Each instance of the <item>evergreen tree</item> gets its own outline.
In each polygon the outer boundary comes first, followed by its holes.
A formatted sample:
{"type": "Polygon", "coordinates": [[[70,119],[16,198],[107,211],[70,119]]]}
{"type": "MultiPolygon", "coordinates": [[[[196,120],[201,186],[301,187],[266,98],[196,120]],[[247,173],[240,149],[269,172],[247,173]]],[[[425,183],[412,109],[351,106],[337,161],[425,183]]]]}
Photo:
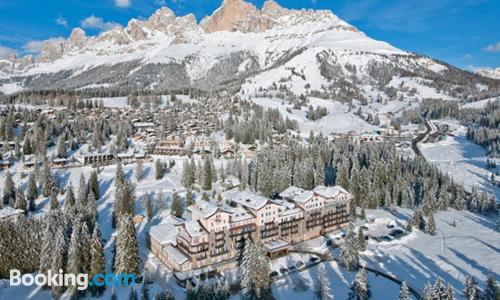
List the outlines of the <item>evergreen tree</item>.
{"type": "Polygon", "coordinates": [[[194,204],[195,203],[193,198],[193,194],[191,190],[192,189],[188,189],[186,192],[186,207],[188,207],[194,204]]]}
{"type": "Polygon", "coordinates": [[[118,161],[116,165],[115,182],[115,186],[117,189],[119,185],[124,183],[125,181],[125,177],[122,165],[120,161],[118,161]]]}
{"type": "Polygon", "coordinates": [[[26,197],[25,199],[24,191],[20,185],[17,189],[16,196],[15,207],[16,209],[20,209],[26,212],[28,207],[27,206],[26,197]]]}
{"type": "Polygon", "coordinates": [[[150,220],[154,217],[154,213],[153,200],[152,201],[153,196],[151,194],[147,194],[145,198],[144,207],[145,214],[148,219],[149,220],[150,220]]]}
{"type": "Polygon", "coordinates": [[[61,135],[58,140],[57,147],[57,157],[60,158],[66,158],[67,156],[66,147],[65,142],[64,135],[61,135]]]}
{"type": "Polygon", "coordinates": [[[29,177],[27,190],[27,194],[26,196],[29,204],[28,205],[28,209],[29,211],[33,211],[36,209],[35,200],[38,196],[37,186],[36,183],[36,179],[33,173],[31,173],[29,177]]]}
{"type": "Polygon", "coordinates": [[[352,223],[349,223],[348,231],[344,239],[344,242],[341,247],[341,263],[347,270],[352,271],[357,269],[359,264],[359,259],[358,240],[354,231],[354,227],[352,223]]]}
{"type": "Polygon", "coordinates": [[[413,216],[410,222],[411,222],[413,228],[416,228],[423,231],[426,227],[426,223],[424,219],[422,214],[422,210],[419,208],[417,208],[414,212],[413,216]]]}
{"type": "Polygon", "coordinates": [[[410,300],[410,294],[409,289],[405,281],[401,284],[400,291],[400,293],[398,299],[399,300],[410,300]]]}
{"type": "MultiPolygon", "coordinates": [[[[97,274],[105,274],[105,265],[106,263],[105,258],[104,247],[101,235],[98,224],[95,224],[90,244],[91,262],[89,275],[91,277],[97,274]]],[[[105,288],[104,286],[100,287],[94,286],[90,288],[93,296],[102,294],[102,293],[105,288]]]]}
{"type": "Polygon", "coordinates": [[[423,300],[432,300],[432,287],[429,282],[427,282],[424,288],[423,295],[423,300]]]}
{"type": "Polygon", "coordinates": [[[478,299],[478,294],[477,283],[474,277],[470,275],[468,275],[465,280],[464,285],[463,295],[465,299],[470,300],[474,300],[478,299]]]}
{"type": "Polygon", "coordinates": [[[270,269],[267,255],[265,250],[260,243],[253,244],[249,251],[249,255],[242,271],[242,286],[244,289],[244,295],[245,299],[266,299],[271,293],[269,276],[263,276],[263,274],[269,274],[270,269]]]}
{"type": "Polygon", "coordinates": [[[79,185],[77,201],[77,207],[82,208],[86,206],[86,204],[88,196],[89,191],[88,190],[88,186],[85,178],[83,174],[81,174],[79,181],[79,185]]]}
{"type": "Polygon", "coordinates": [[[218,282],[216,288],[215,287],[215,292],[214,299],[221,300],[229,300],[231,295],[228,285],[226,281],[221,281],[223,282],[218,282]]]}
{"type": "Polygon", "coordinates": [[[91,251],[92,250],[90,246],[92,241],[91,235],[89,231],[89,228],[86,222],[82,222],[82,225],[80,229],[80,237],[81,241],[80,242],[83,247],[81,250],[81,261],[80,263],[82,270],[83,273],[88,274],[90,273],[92,256],[91,251]]]}
{"type": "Polygon", "coordinates": [[[493,274],[489,274],[487,278],[487,284],[483,297],[484,300],[496,300],[500,299],[500,291],[498,287],[498,285],[495,278],[493,274]]]}
{"type": "Polygon", "coordinates": [[[316,299],[321,300],[333,300],[334,298],[331,289],[329,281],[325,268],[323,264],[321,264],[318,269],[318,278],[315,285],[314,294],[316,299]]]}
{"type": "Polygon", "coordinates": [[[5,176],[3,194],[3,204],[6,205],[10,205],[14,208],[15,198],[16,198],[15,191],[15,186],[11,176],[10,172],[7,171],[5,176]]]}
{"type": "Polygon", "coordinates": [[[155,179],[158,180],[162,179],[164,175],[164,169],[163,165],[159,159],[158,158],[155,162],[155,179]]]}
{"type": "Polygon", "coordinates": [[[50,210],[57,210],[59,207],[59,203],[57,197],[57,192],[53,192],[51,196],[50,197],[50,210]]]}
{"type": "Polygon", "coordinates": [[[436,233],[436,225],[433,213],[431,213],[428,218],[427,224],[426,227],[426,232],[431,235],[435,235],[436,233]]]}
{"type": "Polygon", "coordinates": [[[99,185],[98,174],[96,170],[93,170],[89,179],[89,192],[93,192],[94,195],[96,200],[99,200],[100,198],[100,190],[99,185]]]}
{"type": "Polygon", "coordinates": [[[177,193],[175,192],[174,192],[172,197],[171,208],[170,206],[171,214],[174,216],[178,217],[182,217],[183,213],[184,213],[184,209],[182,204],[181,199],[177,193]]]}
{"type": "MultiPolygon", "coordinates": [[[[56,230],[55,235],[55,239],[53,247],[51,265],[50,269],[54,275],[60,271],[58,270],[64,270],[65,264],[65,260],[67,247],[66,232],[65,228],[63,226],[59,226],[54,230],[56,230]]],[[[63,293],[66,287],[63,286],[51,286],[53,295],[57,297],[63,293]]]]}
{"type": "Polygon", "coordinates": [[[358,230],[358,248],[360,252],[365,251],[367,246],[367,241],[365,238],[364,232],[362,227],[360,226],[358,230]]]}
{"type": "Polygon", "coordinates": [[[453,288],[450,284],[448,284],[447,289],[447,299],[445,300],[453,300],[457,299],[455,297],[455,292],[453,288]]]}
{"type": "Polygon", "coordinates": [[[114,269],[115,273],[122,273],[139,274],[140,261],[138,244],[135,227],[131,215],[122,215],[119,220],[119,225],[116,236],[114,269]]]}
{"type": "MultiPolygon", "coordinates": [[[[75,274],[75,276],[82,273],[82,268],[81,264],[82,260],[82,248],[80,232],[81,232],[81,222],[78,218],[73,225],[68,251],[67,272],[69,274],[75,274]]],[[[73,294],[77,292],[77,285],[68,286],[68,290],[73,294]]]]}
{"type": "Polygon", "coordinates": [[[367,279],[367,277],[366,272],[364,268],[361,268],[356,275],[356,276],[350,288],[351,290],[349,294],[349,299],[352,300],[366,300],[370,298],[371,294],[371,293],[367,279]]]}
{"type": "Polygon", "coordinates": [[[202,187],[205,190],[211,190],[212,188],[212,182],[215,170],[212,169],[212,163],[208,155],[206,155],[204,159],[203,168],[202,187]]]}
{"type": "Polygon", "coordinates": [[[434,285],[431,290],[432,299],[444,300],[448,300],[448,291],[446,287],[440,278],[437,278],[434,285]]]}
{"type": "Polygon", "coordinates": [[[65,200],[64,205],[64,212],[67,214],[72,211],[75,206],[75,196],[73,191],[73,187],[71,182],[67,188],[65,200]]]}
{"type": "Polygon", "coordinates": [[[51,171],[49,166],[46,164],[43,171],[43,191],[43,196],[46,197],[50,197],[52,194],[57,193],[57,184],[55,179],[51,171]]]}
{"type": "Polygon", "coordinates": [[[192,188],[195,182],[196,174],[195,168],[195,164],[193,160],[189,161],[185,161],[183,166],[182,183],[185,187],[190,188],[192,188]]]}
{"type": "Polygon", "coordinates": [[[135,173],[137,182],[143,181],[142,180],[144,176],[144,169],[143,164],[141,160],[139,160],[136,165],[136,171],[135,173]]]}

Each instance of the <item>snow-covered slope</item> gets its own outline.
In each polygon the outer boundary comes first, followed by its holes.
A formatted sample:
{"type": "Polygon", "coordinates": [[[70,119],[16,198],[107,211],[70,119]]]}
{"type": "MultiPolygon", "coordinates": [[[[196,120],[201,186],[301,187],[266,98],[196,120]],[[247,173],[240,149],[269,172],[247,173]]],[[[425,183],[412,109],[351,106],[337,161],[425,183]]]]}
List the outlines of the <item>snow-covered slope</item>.
{"type": "MultiPolygon", "coordinates": [[[[104,88],[112,90],[150,89],[163,90],[193,87],[204,90],[239,88],[244,84],[244,89],[253,92],[273,82],[282,82],[296,94],[316,92],[326,93],[333,98],[373,98],[381,96],[393,98],[411,93],[418,95],[420,89],[432,89],[430,95],[454,97],[469,96],[480,92],[477,87],[479,82],[482,93],[497,93],[500,85],[497,81],[462,71],[448,65],[395,48],[387,43],[370,38],[329,11],[291,10],[283,8],[273,1],[266,1],[261,10],[242,0],[225,0],[220,8],[211,15],[198,23],[193,15],[178,17],[168,8],[161,8],[146,20],[132,19],[125,28],[115,28],[94,37],[88,37],[82,29],[75,28],[67,40],[51,39],[44,43],[41,53],[37,60],[30,56],[19,59],[12,57],[0,61],[0,86],[16,84],[24,89],[62,89],[104,88]],[[408,89],[399,83],[397,87],[388,86],[393,78],[406,78],[413,83],[408,89]],[[459,90],[455,89],[457,84],[463,87],[459,90]]],[[[11,88],[0,89],[9,92],[11,88]]]]}

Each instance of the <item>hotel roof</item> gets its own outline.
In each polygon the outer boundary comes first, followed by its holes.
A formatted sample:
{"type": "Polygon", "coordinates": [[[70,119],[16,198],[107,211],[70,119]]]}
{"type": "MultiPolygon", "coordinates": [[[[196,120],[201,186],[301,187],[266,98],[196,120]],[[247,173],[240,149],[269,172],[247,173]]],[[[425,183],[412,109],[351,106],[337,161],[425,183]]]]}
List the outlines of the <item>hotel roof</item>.
{"type": "Polygon", "coordinates": [[[149,232],[149,235],[154,239],[160,243],[161,245],[170,244],[176,245],[176,241],[177,231],[176,227],[172,224],[160,224],[158,225],[152,226],[149,232]]]}
{"type": "Polygon", "coordinates": [[[186,230],[191,237],[198,237],[206,233],[206,232],[201,226],[199,222],[197,221],[192,220],[185,223],[184,224],[186,230]]]}
{"type": "Polygon", "coordinates": [[[340,192],[347,194],[349,193],[343,188],[339,186],[332,186],[328,187],[322,186],[317,186],[313,191],[320,196],[328,199],[329,198],[333,198],[337,196],[340,192]]]}
{"type": "Polygon", "coordinates": [[[269,199],[265,197],[249,191],[240,191],[237,189],[233,189],[222,194],[223,198],[233,201],[241,205],[253,210],[258,210],[264,206],[268,203],[269,199]]]}

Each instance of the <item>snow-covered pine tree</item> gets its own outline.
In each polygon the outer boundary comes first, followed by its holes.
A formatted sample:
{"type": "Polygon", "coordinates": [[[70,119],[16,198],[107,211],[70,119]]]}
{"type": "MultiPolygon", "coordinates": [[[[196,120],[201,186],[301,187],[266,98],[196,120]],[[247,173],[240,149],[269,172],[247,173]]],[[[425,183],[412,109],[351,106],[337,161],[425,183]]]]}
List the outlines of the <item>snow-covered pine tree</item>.
{"type": "Polygon", "coordinates": [[[358,240],[354,231],[354,225],[351,223],[349,223],[348,230],[346,235],[344,239],[344,242],[341,247],[341,263],[347,270],[352,271],[357,269],[359,265],[359,257],[358,244],[358,240]]]}
{"type": "Polygon", "coordinates": [[[212,169],[212,164],[208,155],[205,155],[203,162],[203,167],[202,180],[201,185],[204,190],[211,190],[212,188],[212,182],[215,170],[212,169]]]}
{"type": "Polygon", "coordinates": [[[412,223],[412,227],[423,231],[426,227],[426,223],[424,218],[423,217],[422,209],[418,208],[414,211],[412,218],[410,222],[412,223]]]}
{"type": "Polygon", "coordinates": [[[27,192],[26,196],[28,201],[28,209],[29,211],[33,211],[36,209],[35,200],[38,196],[37,186],[36,181],[35,174],[31,173],[28,180],[27,192]]]}
{"type": "MultiPolygon", "coordinates": [[[[73,223],[71,236],[68,250],[68,254],[66,270],[67,274],[72,274],[79,275],[82,271],[82,264],[81,266],[82,258],[82,250],[83,246],[81,243],[81,231],[82,223],[79,218],[75,218],[77,219],[73,223]]],[[[74,295],[77,291],[77,285],[73,285],[68,287],[68,291],[74,295]]]]}
{"type": "Polygon", "coordinates": [[[231,295],[231,293],[229,289],[229,287],[226,281],[225,280],[223,281],[219,281],[216,286],[215,291],[214,300],[229,300],[231,295]]]}
{"type": "Polygon", "coordinates": [[[487,278],[487,282],[486,287],[483,294],[483,299],[486,300],[496,300],[500,299],[500,290],[497,283],[494,275],[493,274],[489,274],[487,278]]]}
{"type": "Polygon", "coordinates": [[[478,298],[478,292],[477,283],[474,277],[470,275],[468,275],[465,280],[464,283],[463,295],[465,299],[470,300],[477,300],[478,298]]]}
{"type": "Polygon", "coordinates": [[[58,210],[59,208],[59,203],[57,197],[57,192],[52,192],[52,194],[50,196],[50,210],[58,210]]]}
{"type": "Polygon", "coordinates": [[[144,176],[144,168],[143,164],[141,160],[139,160],[136,164],[136,168],[135,173],[137,183],[138,182],[142,181],[142,180],[144,176]]]}
{"type": "Polygon", "coordinates": [[[96,170],[94,170],[93,172],[92,170],[89,180],[89,192],[93,192],[94,195],[96,200],[99,200],[100,198],[100,192],[99,183],[98,174],[96,170]]]}
{"type": "MultiPolygon", "coordinates": [[[[53,275],[59,272],[59,270],[64,270],[65,264],[66,252],[68,247],[67,243],[66,230],[63,226],[58,226],[55,233],[55,238],[53,247],[52,256],[51,266],[50,268],[53,275]]],[[[64,286],[52,286],[52,292],[55,297],[56,298],[64,292],[65,288],[64,286]]]]}
{"type": "Polygon", "coordinates": [[[194,203],[193,193],[191,189],[187,189],[186,194],[186,207],[188,207],[194,204],[195,202],[194,203]]]}
{"type": "Polygon", "coordinates": [[[453,300],[457,299],[455,297],[455,292],[453,287],[449,284],[448,283],[447,290],[447,296],[446,300],[453,300]]]}
{"type": "Polygon", "coordinates": [[[15,208],[18,209],[25,210],[23,211],[27,212],[27,203],[26,198],[24,194],[24,191],[21,185],[17,187],[16,195],[15,208]]]}
{"type": "Polygon", "coordinates": [[[152,194],[147,194],[144,199],[143,205],[143,209],[148,220],[149,222],[154,216],[153,195],[152,194]]]}
{"type": "Polygon", "coordinates": [[[356,276],[350,287],[351,290],[348,298],[351,300],[366,300],[370,298],[371,294],[370,288],[368,282],[366,272],[364,268],[361,268],[356,275],[356,276]]]}
{"type": "Polygon", "coordinates": [[[158,158],[155,162],[155,179],[158,180],[162,179],[164,175],[164,168],[162,163],[158,158]]]}
{"type": "Polygon", "coordinates": [[[54,177],[48,164],[45,164],[43,171],[43,196],[46,197],[50,197],[53,193],[57,193],[58,188],[57,187],[57,183],[55,178],[54,177]]]}
{"type": "Polygon", "coordinates": [[[192,188],[195,182],[196,176],[196,174],[195,163],[192,158],[190,161],[186,160],[183,165],[182,182],[183,186],[187,187],[188,188],[192,188]]]}
{"type": "Polygon", "coordinates": [[[170,209],[173,216],[180,217],[183,215],[184,211],[183,204],[182,204],[180,196],[176,193],[178,192],[174,192],[172,196],[172,200],[170,209]]]}
{"type": "Polygon", "coordinates": [[[64,206],[64,212],[65,214],[69,214],[73,209],[75,206],[76,202],[72,184],[70,183],[67,188],[65,197],[64,206]]]}
{"type": "Polygon", "coordinates": [[[248,250],[245,250],[248,254],[243,261],[241,266],[242,272],[242,281],[241,285],[244,290],[244,295],[245,299],[265,299],[271,294],[269,276],[262,276],[262,274],[269,274],[270,269],[267,255],[265,250],[260,243],[253,244],[249,243],[248,250]]]}
{"type": "Polygon", "coordinates": [[[437,228],[436,227],[436,223],[434,218],[434,214],[432,213],[430,213],[430,214],[427,221],[426,228],[426,233],[430,234],[431,235],[435,235],[436,233],[437,228]]]}
{"type": "Polygon", "coordinates": [[[87,200],[89,190],[88,189],[88,185],[85,177],[82,173],[79,180],[79,185],[77,199],[76,203],[78,209],[82,209],[85,207],[87,200]]]}
{"type": "Polygon", "coordinates": [[[13,182],[11,173],[7,171],[5,175],[3,193],[3,204],[6,205],[10,205],[14,208],[15,198],[15,187],[14,182],[13,182]]]}
{"type": "Polygon", "coordinates": [[[119,185],[125,182],[125,177],[122,165],[120,161],[118,161],[116,165],[115,182],[115,186],[117,189],[119,185]]]}
{"type": "Polygon", "coordinates": [[[325,268],[323,264],[319,264],[321,265],[318,268],[318,277],[315,285],[314,294],[316,299],[319,300],[333,300],[334,298],[333,294],[331,290],[330,284],[325,268]]]}
{"type": "Polygon", "coordinates": [[[114,273],[122,273],[139,274],[140,261],[138,244],[135,227],[131,215],[125,214],[119,218],[119,225],[116,236],[115,248],[115,252],[114,273]]]}
{"type": "MultiPolygon", "coordinates": [[[[94,227],[94,228],[90,244],[91,261],[90,268],[89,276],[91,277],[97,274],[103,274],[105,271],[105,265],[106,263],[105,258],[104,247],[98,223],[94,227]]],[[[100,287],[96,286],[91,287],[91,292],[93,296],[100,295],[105,290],[105,286],[100,287]]]]}
{"type": "Polygon", "coordinates": [[[409,289],[405,281],[403,281],[402,285],[401,283],[400,291],[399,295],[398,300],[410,300],[410,294],[409,289]]]}
{"type": "Polygon", "coordinates": [[[367,241],[365,238],[364,232],[362,227],[360,226],[358,229],[358,236],[357,234],[358,243],[357,243],[359,251],[361,252],[366,250],[367,245],[367,241]]]}
{"type": "Polygon", "coordinates": [[[433,299],[447,300],[448,298],[448,291],[446,287],[440,278],[437,278],[434,285],[431,290],[432,298],[433,299]]]}
{"type": "Polygon", "coordinates": [[[424,287],[423,296],[422,300],[432,300],[432,287],[430,283],[428,281],[424,287]]]}
{"type": "Polygon", "coordinates": [[[58,140],[57,147],[57,157],[60,158],[66,158],[67,156],[65,141],[64,135],[61,135],[58,140]]]}

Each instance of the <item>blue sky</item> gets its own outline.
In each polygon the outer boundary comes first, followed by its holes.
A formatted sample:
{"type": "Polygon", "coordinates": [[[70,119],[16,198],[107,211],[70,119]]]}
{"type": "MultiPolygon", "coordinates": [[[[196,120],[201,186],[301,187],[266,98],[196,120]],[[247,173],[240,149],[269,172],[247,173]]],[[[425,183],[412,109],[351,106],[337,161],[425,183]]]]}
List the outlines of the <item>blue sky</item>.
{"type": "MultiPolygon", "coordinates": [[[[291,8],[313,8],[330,9],[341,18],[357,27],[371,37],[388,42],[399,48],[437,58],[462,68],[483,67],[500,67],[500,0],[280,0],[279,4],[291,8]]],[[[31,53],[36,54],[40,46],[40,41],[50,38],[67,37],[73,27],[84,27],[88,34],[97,34],[102,30],[119,24],[125,25],[131,17],[146,18],[161,6],[169,6],[178,16],[193,12],[199,19],[215,10],[223,0],[48,0],[44,1],[30,0],[0,0],[0,56],[15,52],[19,54],[31,53]]],[[[248,0],[260,8],[265,0],[248,0]]]]}

